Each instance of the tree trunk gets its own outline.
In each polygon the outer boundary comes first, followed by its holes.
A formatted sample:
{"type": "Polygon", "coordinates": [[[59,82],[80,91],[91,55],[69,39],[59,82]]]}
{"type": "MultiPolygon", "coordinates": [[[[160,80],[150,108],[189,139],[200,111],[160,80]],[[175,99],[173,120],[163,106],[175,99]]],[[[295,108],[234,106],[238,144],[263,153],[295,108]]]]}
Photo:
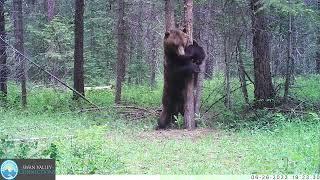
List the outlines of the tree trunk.
{"type": "Polygon", "coordinates": [[[56,13],[55,10],[55,2],[56,4],[55,0],[47,0],[47,17],[49,22],[53,19],[56,13]]]}
{"type": "Polygon", "coordinates": [[[156,50],[157,52],[156,40],[153,38],[152,37],[151,44],[152,44],[151,46],[152,50],[151,48],[151,54],[150,71],[151,71],[150,82],[151,87],[155,87],[156,83],[156,62],[157,54],[156,50]]]}
{"type": "Polygon", "coordinates": [[[155,45],[154,48],[152,50],[151,58],[153,59],[151,63],[151,70],[150,83],[151,87],[155,87],[156,83],[156,61],[155,63],[156,59],[156,52],[155,47],[156,49],[155,45]]]}
{"type": "MultiPolygon", "coordinates": [[[[185,98],[184,111],[184,117],[185,125],[188,130],[192,130],[195,129],[195,122],[194,115],[195,111],[194,100],[195,96],[194,95],[194,86],[195,80],[193,76],[190,81],[187,84],[185,95],[184,100],[185,98]]],[[[192,44],[193,42],[193,36],[192,38],[193,32],[193,11],[192,13],[193,5],[193,0],[184,0],[184,15],[185,27],[189,38],[188,41],[188,45],[192,44]]]]}
{"type": "MultiPolygon", "coordinates": [[[[316,73],[319,74],[320,74],[320,50],[317,51],[316,54],[316,73]]],[[[318,43],[318,48],[319,50],[320,48],[319,49],[320,46],[320,37],[317,38],[318,40],[317,39],[318,43]]],[[[320,36],[319,34],[318,36],[320,36]]]]}
{"type": "Polygon", "coordinates": [[[119,0],[118,3],[118,16],[117,33],[118,37],[117,46],[117,71],[116,88],[115,103],[120,103],[121,101],[122,82],[124,81],[126,64],[126,39],[125,34],[126,36],[125,30],[126,32],[125,25],[125,18],[124,20],[125,14],[125,4],[124,0],[119,0]]]}
{"type": "MultiPolygon", "coordinates": [[[[287,41],[288,45],[287,48],[287,52],[286,69],[286,75],[285,84],[284,93],[284,97],[283,99],[284,103],[287,103],[289,91],[289,88],[291,79],[292,59],[292,19],[290,11],[289,13],[288,30],[287,41]]],[[[289,0],[289,4],[292,2],[289,0]]]]}
{"type": "Polygon", "coordinates": [[[205,33],[205,37],[204,35],[206,46],[206,53],[205,70],[204,74],[206,79],[211,79],[213,75],[214,63],[214,57],[212,52],[211,52],[214,46],[214,38],[215,38],[212,32],[216,31],[214,29],[212,30],[212,26],[211,22],[214,17],[214,13],[210,12],[213,10],[213,2],[211,1],[209,1],[207,6],[206,7],[206,11],[205,15],[206,19],[206,28],[207,33],[205,33]]]}
{"type": "Polygon", "coordinates": [[[238,70],[240,83],[244,99],[246,104],[249,104],[249,101],[247,87],[245,71],[245,69],[242,55],[241,38],[242,37],[240,37],[237,43],[237,54],[238,70]]]}
{"type": "MultiPolygon", "coordinates": [[[[275,56],[274,58],[273,73],[274,76],[277,76],[279,73],[280,59],[282,59],[281,55],[282,43],[281,44],[282,40],[282,36],[279,36],[277,42],[277,47],[276,47],[274,52],[275,56]]],[[[280,23],[279,32],[282,32],[282,23],[280,23]]]]}
{"type": "Polygon", "coordinates": [[[193,30],[193,39],[197,41],[199,43],[201,40],[201,36],[202,34],[201,35],[202,26],[204,22],[201,20],[203,20],[201,16],[202,9],[204,9],[201,7],[205,5],[199,4],[195,4],[193,7],[193,28],[192,26],[193,30]]]}
{"type": "MultiPolygon", "coordinates": [[[[74,60],[74,89],[83,95],[84,95],[84,59],[83,55],[84,27],[84,16],[83,18],[84,12],[84,0],[76,0],[75,7],[76,7],[75,14],[74,22],[75,26],[75,39],[74,60]]],[[[74,99],[78,99],[79,95],[75,93],[73,95],[74,99]]]]}
{"type": "Polygon", "coordinates": [[[165,0],[165,29],[167,32],[174,28],[175,27],[174,14],[173,0],[165,0]]]}
{"type": "MultiPolygon", "coordinates": [[[[200,116],[201,99],[202,93],[203,85],[205,74],[206,66],[206,62],[208,58],[208,54],[205,59],[200,66],[200,74],[199,72],[196,76],[195,74],[195,89],[194,108],[194,112],[198,119],[200,116]]],[[[211,15],[210,14],[210,8],[209,4],[206,4],[204,10],[209,14],[206,14],[206,18],[207,16],[205,23],[204,35],[203,35],[206,39],[206,44],[208,48],[209,36],[209,31],[211,30],[209,27],[209,19],[211,15]]],[[[200,40],[200,36],[199,34],[199,38],[200,40]]],[[[200,35],[200,32],[199,33],[200,35]]]]}
{"type": "Polygon", "coordinates": [[[253,36],[253,48],[254,70],[255,84],[254,94],[256,106],[260,108],[270,105],[270,100],[274,98],[275,94],[272,82],[270,67],[270,55],[269,38],[267,32],[267,21],[265,13],[265,9],[261,6],[264,6],[260,0],[251,0],[251,7],[253,14],[252,24],[253,36]]]}
{"type": "Polygon", "coordinates": [[[22,4],[22,0],[13,0],[13,8],[14,26],[15,46],[15,47],[18,51],[20,51],[15,54],[16,61],[19,65],[19,71],[18,76],[21,83],[21,96],[22,106],[26,108],[27,100],[26,81],[26,67],[25,69],[26,64],[25,59],[22,54],[24,54],[24,34],[23,21],[22,4]]]}
{"type": "Polygon", "coordinates": [[[298,38],[298,35],[296,22],[295,18],[296,20],[295,16],[292,16],[292,24],[291,22],[292,26],[291,28],[292,30],[292,45],[291,50],[292,48],[291,53],[292,53],[291,56],[291,82],[289,83],[294,84],[295,80],[295,76],[296,70],[295,66],[296,62],[298,49],[297,50],[298,46],[297,42],[298,38]]]}
{"type": "Polygon", "coordinates": [[[229,42],[229,38],[227,34],[225,32],[223,39],[224,37],[224,49],[225,67],[225,105],[227,109],[231,109],[231,96],[230,79],[230,57],[228,49],[229,42]]]}
{"type": "Polygon", "coordinates": [[[5,0],[0,0],[0,38],[1,36],[0,43],[0,90],[2,94],[0,96],[5,97],[7,96],[7,62],[6,45],[5,40],[6,38],[5,23],[4,4],[5,0]]]}
{"type": "MultiPolygon", "coordinates": [[[[156,72],[157,54],[157,40],[156,35],[152,28],[154,28],[149,26],[147,30],[148,39],[150,42],[150,47],[151,49],[149,58],[150,70],[150,83],[151,87],[155,87],[156,83],[156,72]]],[[[153,21],[152,22],[156,21],[156,14],[152,13],[156,11],[156,7],[154,3],[152,4],[151,5],[149,15],[149,21],[153,21]]]]}
{"type": "MultiPolygon", "coordinates": [[[[318,30],[317,37],[317,45],[316,60],[316,73],[319,74],[320,74],[320,30],[318,30]]],[[[317,1],[318,9],[318,13],[320,16],[320,0],[317,1]]],[[[320,27],[317,28],[320,29],[320,27]]]]}
{"type": "MultiPolygon", "coordinates": [[[[142,0],[140,0],[138,4],[138,14],[137,21],[138,25],[136,33],[137,38],[139,38],[134,42],[138,43],[136,45],[137,49],[136,54],[137,54],[136,58],[137,62],[144,62],[145,60],[144,56],[145,54],[144,47],[143,45],[145,41],[144,38],[143,18],[144,14],[144,6],[142,0]]],[[[137,80],[137,84],[141,84],[142,82],[142,76],[144,76],[145,75],[136,70],[137,80]]]]}
{"type": "MultiPolygon", "coordinates": [[[[44,0],[46,1],[46,5],[47,17],[48,22],[51,22],[55,15],[55,0],[44,0]]],[[[57,71],[58,71],[57,65],[58,67],[57,59],[52,57],[52,58],[49,59],[52,74],[53,74],[58,77],[59,76],[57,71]]],[[[48,53],[50,54],[54,53],[55,49],[55,43],[60,43],[58,42],[60,41],[55,39],[53,43],[49,44],[48,53]]],[[[51,76],[50,77],[50,82],[56,85],[59,82],[56,79],[51,76]]]]}

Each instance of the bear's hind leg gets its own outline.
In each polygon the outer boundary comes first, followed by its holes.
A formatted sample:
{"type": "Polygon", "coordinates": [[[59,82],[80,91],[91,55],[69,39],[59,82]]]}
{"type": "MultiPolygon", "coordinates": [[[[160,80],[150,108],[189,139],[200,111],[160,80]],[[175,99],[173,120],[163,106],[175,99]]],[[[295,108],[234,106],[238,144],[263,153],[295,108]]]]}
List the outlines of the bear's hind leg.
{"type": "Polygon", "coordinates": [[[171,101],[170,103],[166,104],[168,106],[165,106],[165,104],[163,104],[163,109],[158,122],[158,127],[155,129],[164,129],[168,128],[168,125],[169,127],[172,121],[173,123],[173,115],[175,110],[174,109],[174,105],[171,101]]]}

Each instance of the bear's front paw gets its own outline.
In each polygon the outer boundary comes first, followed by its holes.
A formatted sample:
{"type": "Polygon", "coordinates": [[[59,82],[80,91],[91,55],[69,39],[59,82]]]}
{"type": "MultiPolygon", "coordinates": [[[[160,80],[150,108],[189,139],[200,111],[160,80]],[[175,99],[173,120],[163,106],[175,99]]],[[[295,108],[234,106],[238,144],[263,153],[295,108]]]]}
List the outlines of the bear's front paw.
{"type": "Polygon", "coordinates": [[[195,59],[194,62],[195,64],[200,65],[201,65],[203,61],[199,59],[195,59]]]}
{"type": "Polygon", "coordinates": [[[194,64],[193,65],[193,71],[196,73],[200,73],[200,67],[198,65],[194,64]]]}

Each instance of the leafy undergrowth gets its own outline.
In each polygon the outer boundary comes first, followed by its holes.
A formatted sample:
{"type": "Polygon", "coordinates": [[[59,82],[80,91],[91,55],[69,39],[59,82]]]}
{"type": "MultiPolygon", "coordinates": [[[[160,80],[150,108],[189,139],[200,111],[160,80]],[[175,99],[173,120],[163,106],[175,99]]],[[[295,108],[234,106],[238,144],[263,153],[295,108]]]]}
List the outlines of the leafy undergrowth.
{"type": "Polygon", "coordinates": [[[310,75],[306,77],[297,77],[295,80],[295,85],[293,85],[293,91],[292,89],[295,98],[299,99],[304,102],[312,104],[312,103],[317,104],[319,104],[320,100],[320,92],[319,94],[320,86],[320,75],[310,75]]]}
{"type": "MultiPolygon", "coordinates": [[[[37,85],[28,85],[28,113],[41,113],[46,112],[51,113],[60,112],[67,112],[77,110],[81,108],[89,108],[91,105],[81,100],[77,102],[72,101],[72,93],[67,89],[59,87],[55,89],[37,85]]],[[[201,108],[202,112],[208,111],[211,112],[225,112],[227,113],[240,110],[246,105],[243,97],[237,77],[231,80],[231,90],[238,89],[231,94],[231,105],[232,111],[225,108],[223,101],[217,101],[225,95],[224,86],[223,87],[224,78],[221,74],[217,74],[212,80],[205,81],[202,98],[201,108]]],[[[134,105],[141,107],[157,107],[157,108],[161,106],[162,91],[163,83],[159,82],[154,88],[146,85],[132,85],[123,87],[122,98],[123,104],[134,105]]],[[[311,75],[304,77],[296,76],[295,83],[290,90],[292,98],[311,104],[319,104],[320,100],[320,95],[319,91],[320,87],[320,75],[311,75]]],[[[114,100],[114,89],[110,90],[92,90],[86,92],[86,97],[92,102],[101,107],[112,107],[114,100]]],[[[8,108],[17,109],[20,107],[20,87],[12,82],[8,86],[8,92],[9,92],[6,105],[8,108]]],[[[249,101],[253,102],[253,85],[249,83],[248,87],[249,101]]],[[[277,95],[282,96],[283,92],[279,91],[277,95]]]]}

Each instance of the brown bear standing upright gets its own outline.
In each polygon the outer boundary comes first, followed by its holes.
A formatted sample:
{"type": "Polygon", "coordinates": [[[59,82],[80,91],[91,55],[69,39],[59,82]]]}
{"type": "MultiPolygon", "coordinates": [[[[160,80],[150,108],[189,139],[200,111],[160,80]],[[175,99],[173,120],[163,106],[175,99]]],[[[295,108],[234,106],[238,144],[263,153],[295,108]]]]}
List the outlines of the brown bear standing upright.
{"type": "Polygon", "coordinates": [[[162,100],[163,106],[162,112],[160,118],[158,122],[158,129],[163,129],[167,128],[170,124],[174,122],[174,115],[177,116],[179,112],[184,116],[184,110],[185,92],[187,83],[192,79],[192,74],[200,72],[199,66],[202,62],[205,56],[203,48],[199,46],[195,41],[194,44],[187,47],[187,41],[188,37],[186,33],[178,29],[174,29],[165,33],[164,42],[164,53],[165,57],[164,66],[164,87],[162,100]]]}

